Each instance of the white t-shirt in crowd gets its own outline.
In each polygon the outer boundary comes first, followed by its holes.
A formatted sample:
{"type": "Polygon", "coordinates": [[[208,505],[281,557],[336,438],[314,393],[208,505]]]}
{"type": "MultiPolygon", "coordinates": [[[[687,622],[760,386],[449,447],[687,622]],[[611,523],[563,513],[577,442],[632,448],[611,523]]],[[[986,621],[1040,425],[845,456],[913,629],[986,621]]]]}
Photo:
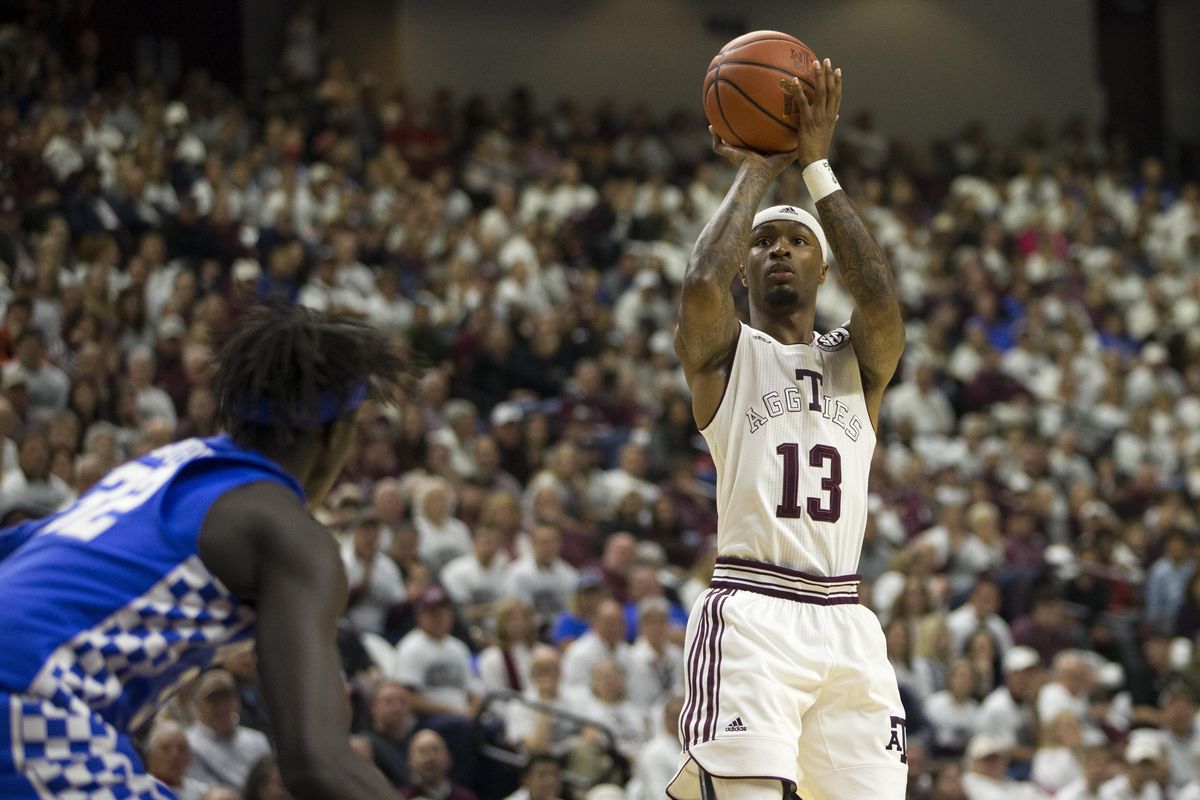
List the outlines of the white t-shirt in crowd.
{"type": "Polygon", "coordinates": [[[1068,747],[1042,747],[1035,752],[1031,767],[1031,781],[1047,792],[1054,794],[1067,785],[1083,777],[1082,765],[1068,747]]]}
{"type": "Polygon", "coordinates": [[[1165,800],[1165,796],[1160,786],[1152,782],[1145,785],[1140,792],[1135,793],[1129,783],[1127,776],[1119,775],[1102,785],[1099,794],[1100,800],[1165,800]]]}
{"type": "Polygon", "coordinates": [[[1016,703],[1007,687],[1000,686],[987,696],[981,705],[978,721],[978,730],[986,731],[1013,744],[1018,744],[1021,731],[1029,728],[1032,724],[1032,710],[1021,707],[1016,703]]]}
{"type": "Polygon", "coordinates": [[[960,703],[954,697],[947,689],[935,693],[926,701],[925,708],[926,715],[935,731],[935,740],[938,746],[950,749],[964,750],[972,736],[978,731],[979,703],[971,697],[960,703]]]}
{"type": "Polygon", "coordinates": [[[397,646],[392,678],[416,689],[425,699],[466,711],[470,704],[470,695],[476,691],[472,674],[469,650],[465,644],[451,635],[437,641],[417,627],[401,639],[397,646]]]}
{"type": "Polygon", "coordinates": [[[626,692],[629,700],[640,707],[648,709],[663,703],[673,695],[682,694],[684,653],[680,646],[667,642],[661,657],[644,638],[639,638],[631,647],[628,653],[628,666],[626,680],[626,692]]]}
{"type": "MultiPolygon", "coordinates": [[[[383,553],[377,552],[373,555],[370,582],[358,600],[347,612],[347,616],[358,630],[382,635],[391,609],[406,598],[406,590],[402,576],[394,561],[383,553]]],[[[362,583],[365,566],[355,553],[352,544],[348,542],[342,549],[342,559],[346,571],[348,584],[353,588],[362,583]]]]}
{"type": "Polygon", "coordinates": [[[587,688],[591,686],[592,672],[595,666],[609,659],[616,659],[625,672],[627,688],[629,684],[629,676],[631,671],[630,646],[624,642],[619,642],[615,647],[608,644],[594,630],[590,630],[569,645],[562,659],[562,679],[565,686],[587,688]]]}
{"type": "Polygon", "coordinates": [[[509,562],[507,555],[498,552],[487,567],[480,563],[475,553],[471,552],[450,561],[443,569],[441,575],[441,583],[454,602],[459,605],[475,605],[494,602],[507,596],[506,568],[509,562]]]}
{"type": "Polygon", "coordinates": [[[967,800],[1045,800],[1048,796],[1031,783],[1015,781],[1010,779],[996,780],[975,772],[969,772],[962,777],[962,784],[967,800]]]}
{"type": "Polygon", "coordinates": [[[530,557],[524,557],[512,563],[507,570],[508,595],[519,598],[530,604],[539,618],[547,622],[566,608],[567,600],[574,591],[578,580],[578,571],[559,558],[548,567],[541,567],[530,557]]]}
{"type": "MultiPolygon", "coordinates": [[[[489,646],[478,655],[477,667],[482,688],[486,691],[511,689],[508,672],[502,650],[496,646],[489,646]]],[[[508,649],[522,690],[530,686],[531,651],[527,645],[517,643],[508,649]]]]}

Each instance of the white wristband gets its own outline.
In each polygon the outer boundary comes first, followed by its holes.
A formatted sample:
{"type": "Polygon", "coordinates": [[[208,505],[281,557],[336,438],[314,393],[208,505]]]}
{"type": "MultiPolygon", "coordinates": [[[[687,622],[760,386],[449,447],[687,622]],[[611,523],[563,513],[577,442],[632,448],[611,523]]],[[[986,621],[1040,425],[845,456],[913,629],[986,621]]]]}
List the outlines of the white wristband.
{"type": "Polygon", "coordinates": [[[814,203],[841,189],[839,182],[833,172],[828,160],[823,159],[812,163],[805,167],[802,172],[803,178],[814,203]]]}

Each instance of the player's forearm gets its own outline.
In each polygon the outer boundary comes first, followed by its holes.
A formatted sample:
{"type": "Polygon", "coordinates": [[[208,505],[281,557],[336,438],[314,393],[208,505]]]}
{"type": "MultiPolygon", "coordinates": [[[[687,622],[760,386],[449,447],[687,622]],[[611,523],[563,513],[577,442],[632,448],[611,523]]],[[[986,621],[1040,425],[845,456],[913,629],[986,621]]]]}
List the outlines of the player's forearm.
{"type": "Polygon", "coordinates": [[[754,216],[774,176],[772,170],[762,162],[749,159],[742,163],[731,187],[717,211],[703,229],[694,246],[684,281],[698,279],[709,280],[727,288],[744,257],[748,236],[754,216]]]}
{"type": "Polygon", "coordinates": [[[837,258],[841,277],[861,313],[875,326],[896,326],[902,331],[899,301],[893,272],[883,252],[861,219],[845,191],[836,191],[817,202],[817,208],[832,250],[837,258]]]}

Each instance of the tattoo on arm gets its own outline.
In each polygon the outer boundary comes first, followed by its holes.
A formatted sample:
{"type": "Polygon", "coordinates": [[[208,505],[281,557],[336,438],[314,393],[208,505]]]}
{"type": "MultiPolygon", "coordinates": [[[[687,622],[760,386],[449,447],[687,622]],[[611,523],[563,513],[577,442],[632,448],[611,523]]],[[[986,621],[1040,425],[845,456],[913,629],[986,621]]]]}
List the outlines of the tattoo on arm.
{"type": "Polygon", "coordinates": [[[837,191],[818,201],[817,207],[832,249],[837,258],[842,279],[855,301],[857,315],[861,316],[863,324],[854,333],[855,350],[867,379],[875,377],[885,382],[889,380],[904,346],[904,331],[895,279],[889,263],[844,191],[837,191]]]}
{"type": "Polygon", "coordinates": [[[874,305],[878,301],[897,297],[893,273],[882,251],[862,221],[852,203],[844,191],[838,191],[822,199],[817,206],[839,266],[843,280],[860,308],[874,305]]]}
{"type": "Polygon", "coordinates": [[[725,281],[731,280],[745,254],[746,240],[754,216],[772,178],[765,169],[752,166],[743,166],[717,212],[702,231],[695,244],[688,268],[688,274],[712,276],[725,281]]]}
{"type": "Polygon", "coordinates": [[[728,327],[735,317],[733,298],[728,288],[745,256],[748,236],[754,215],[774,176],[768,169],[754,164],[743,164],[717,212],[703,229],[693,249],[685,277],[685,284],[690,279],[700,279],[719,287],[723,293],[715,319],[707,314],[689,315],[686,291],[680,315],[680,335],[686,348],[699,356],[713,357],[718,343],[728,336],[728,327]]]}

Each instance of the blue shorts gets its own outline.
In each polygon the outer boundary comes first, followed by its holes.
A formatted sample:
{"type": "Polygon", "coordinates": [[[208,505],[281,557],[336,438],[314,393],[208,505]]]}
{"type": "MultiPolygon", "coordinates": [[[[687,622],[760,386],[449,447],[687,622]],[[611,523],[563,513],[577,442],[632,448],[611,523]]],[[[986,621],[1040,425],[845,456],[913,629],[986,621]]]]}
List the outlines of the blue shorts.
{"type": "Polygon", "coordinates": [[[97,714],[75,713],[41,698],[0,692],[0,713],[7,719],[0,719],[0,798],[7,800],[49,800],[65,796],[80,800],[176,800],[176,796],[161,783],[147,774],[129,737],[118,732],[97,714]]]}

